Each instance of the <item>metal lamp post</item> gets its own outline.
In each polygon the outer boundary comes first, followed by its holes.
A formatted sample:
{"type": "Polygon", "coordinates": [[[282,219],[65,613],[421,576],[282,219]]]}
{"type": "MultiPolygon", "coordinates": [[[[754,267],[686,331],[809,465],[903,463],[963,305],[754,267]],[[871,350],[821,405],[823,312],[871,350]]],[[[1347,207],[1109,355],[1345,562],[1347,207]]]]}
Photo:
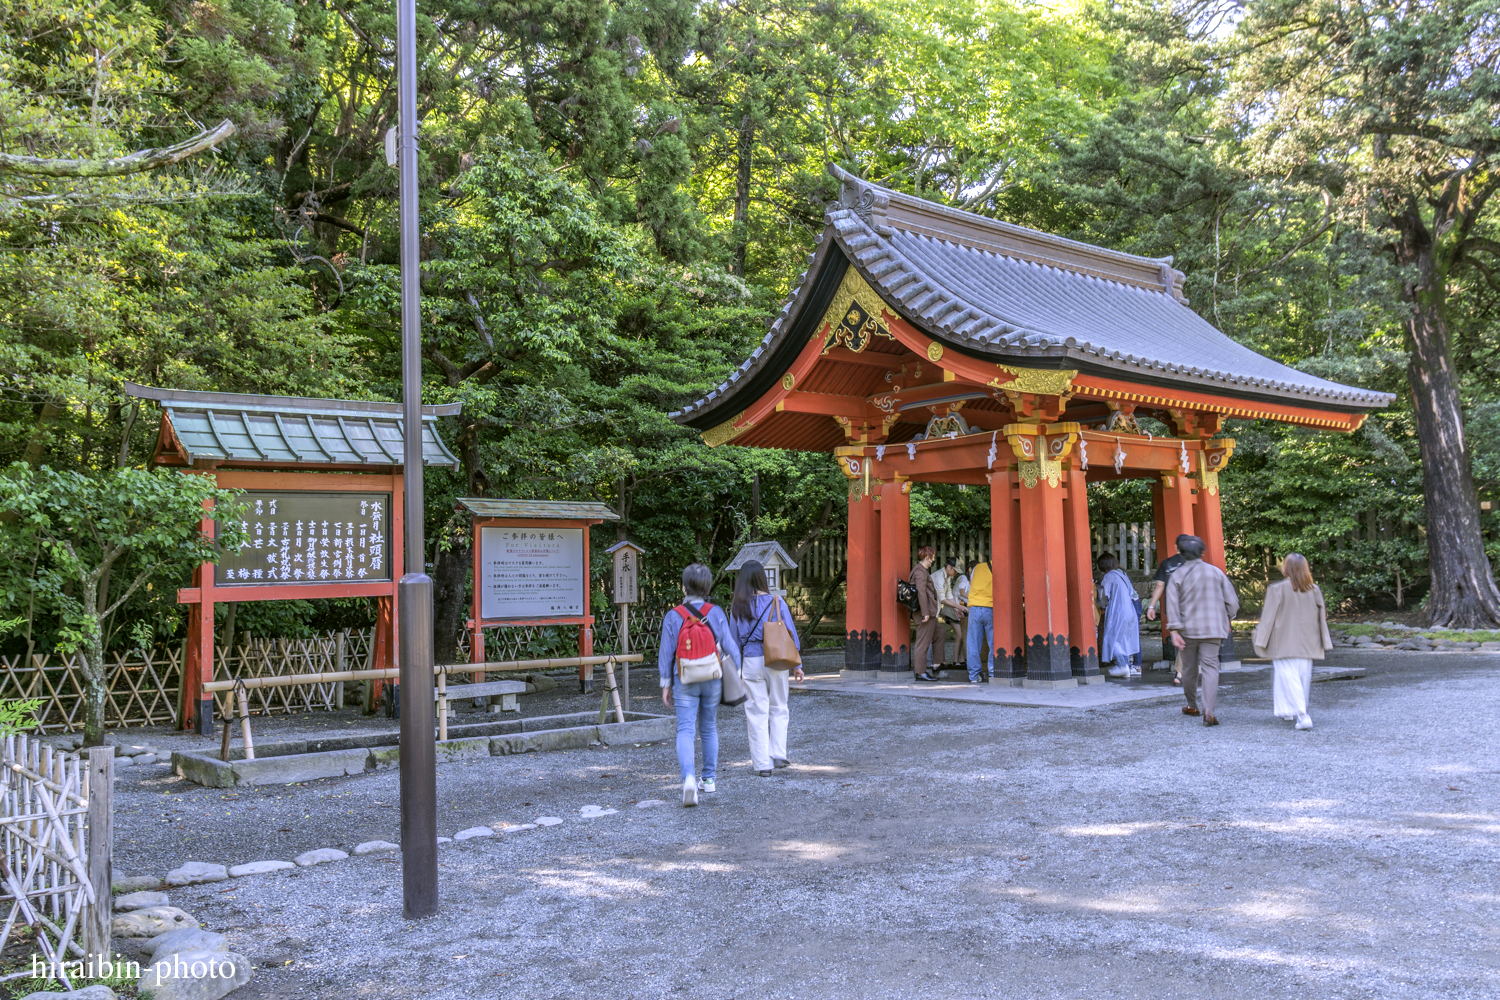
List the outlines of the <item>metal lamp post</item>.
{"type": "Polygon", "coordinates": [[[403,451],[406,568],[398,584],[401,708],[400,741],[401,836],[404,916],[411,919],[433,915],[438,909],[433,681],[434,655],[432,581],[425,573],[421,375],[419,220],[417,153],[417,73],[415,0],[397,0],[398,126],[398,151],[403,407],[403,451]]]}

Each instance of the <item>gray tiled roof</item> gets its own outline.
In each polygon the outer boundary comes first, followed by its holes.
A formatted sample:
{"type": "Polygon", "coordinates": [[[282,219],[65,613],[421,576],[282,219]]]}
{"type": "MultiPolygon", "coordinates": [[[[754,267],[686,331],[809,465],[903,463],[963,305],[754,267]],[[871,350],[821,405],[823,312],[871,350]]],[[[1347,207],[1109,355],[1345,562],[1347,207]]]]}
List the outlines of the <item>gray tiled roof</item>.
{"type": "Polygon", "coordinates": [[[715,391],[671,416],[697,426],[710,411],[719,410],[787,334],[805,304],[811,279],[834,252],[841,252],[888,304],[936,339],[1018,365],[1053,358],[1083,368],[1197,388],[1350,410],[1388,406],[1394,396],[1320,379],[1265,357],[1227,337],[1191,309],[1182,294],[1184,276],[1171,268],[1171,260],[1136,257],[977,216],[872,185],[832,166],[829,170],[844,182],[843,197],[826,212],[827,229],[809,267],[758,349],[715,391]]]}
{"type": "Polygon", "coordinates": [[[774,541],[746,543],[726,566],[720,572],[740,569],[746,562],[753,560],[765,565],[771,562],[774,557],[779,557],[783,565],[792,569],[797,568],[797,564],[781,545],[774,541]]]}
{"type": "MultiPolygon", "coordinates": [[[[158,401],[189,462],[206,459],[227,462],[271,463],[280,466],[368,465],[402,466],[403,424],[401,404],[392,403],[162,389],[125,383],[127,395],[158,401]]],[[[424,465],[458,469],[459,462],[437,434],[436,417],[457,414],[462,404],[423,407],[422,441],[424,465]]]]}
{"type": "Polygon", "coordinates": [[[477,517],[492,517],[542,519],[620,520],[619,515],[602,503],[590,502],[527,500],[494,498],[458,498],[457,504],[477,517]]]}

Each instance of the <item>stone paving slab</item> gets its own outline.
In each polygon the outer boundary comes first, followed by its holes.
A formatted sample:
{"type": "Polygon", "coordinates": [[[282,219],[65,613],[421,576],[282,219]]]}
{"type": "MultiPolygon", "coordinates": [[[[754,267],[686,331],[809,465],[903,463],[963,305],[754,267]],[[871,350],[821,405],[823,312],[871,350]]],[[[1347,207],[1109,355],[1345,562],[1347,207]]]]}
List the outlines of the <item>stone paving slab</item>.
{"type": "Polygon", "coordinates": [[[969,684],[961,682],[896,682],[847,677],[842,675],[826,675],[807,678],[800,687],[807,690],[870,696],[898,696],[1014,707],[1090,709],[1125,703],[1142,702],[1181,697],[1180,689],[1169,685],[1117,683],[1094,684],[1064,689],[1031,689],[988,684],[969,684]]]}
{"type": "MultiPolygon", "coordinates": [[[[859,695],[898,696],[1016,707],[1091,709],[1121,704],[1181,698],[1181,688],[1167,682],[1168,672],[1159,672],[1145,680],[1118,681],[1061,689],[1030,689],[987,684],[972,685],[962,682],[896,682],[835,675],[810,676],[800,686],[807,690],[859,695]]],[[[1313,682],[1364,677],[1366,669],[1354,667],[1314,667],[1313,682]]],[[[1241,661],[1236,667],[1223,671],[1226,675],[1270,671],[1270,662],[1241,661]]]]}

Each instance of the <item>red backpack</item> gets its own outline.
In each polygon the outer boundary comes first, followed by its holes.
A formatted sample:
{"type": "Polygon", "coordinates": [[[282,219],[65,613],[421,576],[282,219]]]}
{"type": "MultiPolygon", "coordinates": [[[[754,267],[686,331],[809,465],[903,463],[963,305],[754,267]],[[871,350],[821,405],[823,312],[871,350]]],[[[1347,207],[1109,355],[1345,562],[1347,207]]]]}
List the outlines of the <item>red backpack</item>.
{"type": "Polygon", "coordinates": [[[683,619],[677,639],[676,654],[678,675],[683,684],[702,682],[722,677],[715,635],[706,620],[706,615],[715,606],[706,602],[697,611],[683,604],[674,609],[683,619]]]}

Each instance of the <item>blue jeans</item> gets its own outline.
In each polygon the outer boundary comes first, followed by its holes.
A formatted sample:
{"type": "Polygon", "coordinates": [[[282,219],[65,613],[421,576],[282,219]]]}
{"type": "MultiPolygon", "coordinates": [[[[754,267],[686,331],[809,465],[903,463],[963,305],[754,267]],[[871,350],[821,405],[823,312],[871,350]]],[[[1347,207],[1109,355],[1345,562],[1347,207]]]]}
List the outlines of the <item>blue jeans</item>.
{"type": "Polygon", "coordinates": [[[672,690],[677,723],[676,746],[680,769],[680,778],[684,781],[695,774],[695,726],[703,745],[703,767],[701,776],[704,781],[715,780],[718,754],[717,711],[720,703],[722,681],[718,679],[686,685],[674,678],[672,690]]]}
{"type": "Polygon", "coordinates": [[[981,666],[993,678],[994,639],[993,607],[971,606],[969,609],[967,639],[968,670],[970,680],[978,680],[981,675],[981,666]],[[978,651],[983,650],[982,658],[978,651]]]}

